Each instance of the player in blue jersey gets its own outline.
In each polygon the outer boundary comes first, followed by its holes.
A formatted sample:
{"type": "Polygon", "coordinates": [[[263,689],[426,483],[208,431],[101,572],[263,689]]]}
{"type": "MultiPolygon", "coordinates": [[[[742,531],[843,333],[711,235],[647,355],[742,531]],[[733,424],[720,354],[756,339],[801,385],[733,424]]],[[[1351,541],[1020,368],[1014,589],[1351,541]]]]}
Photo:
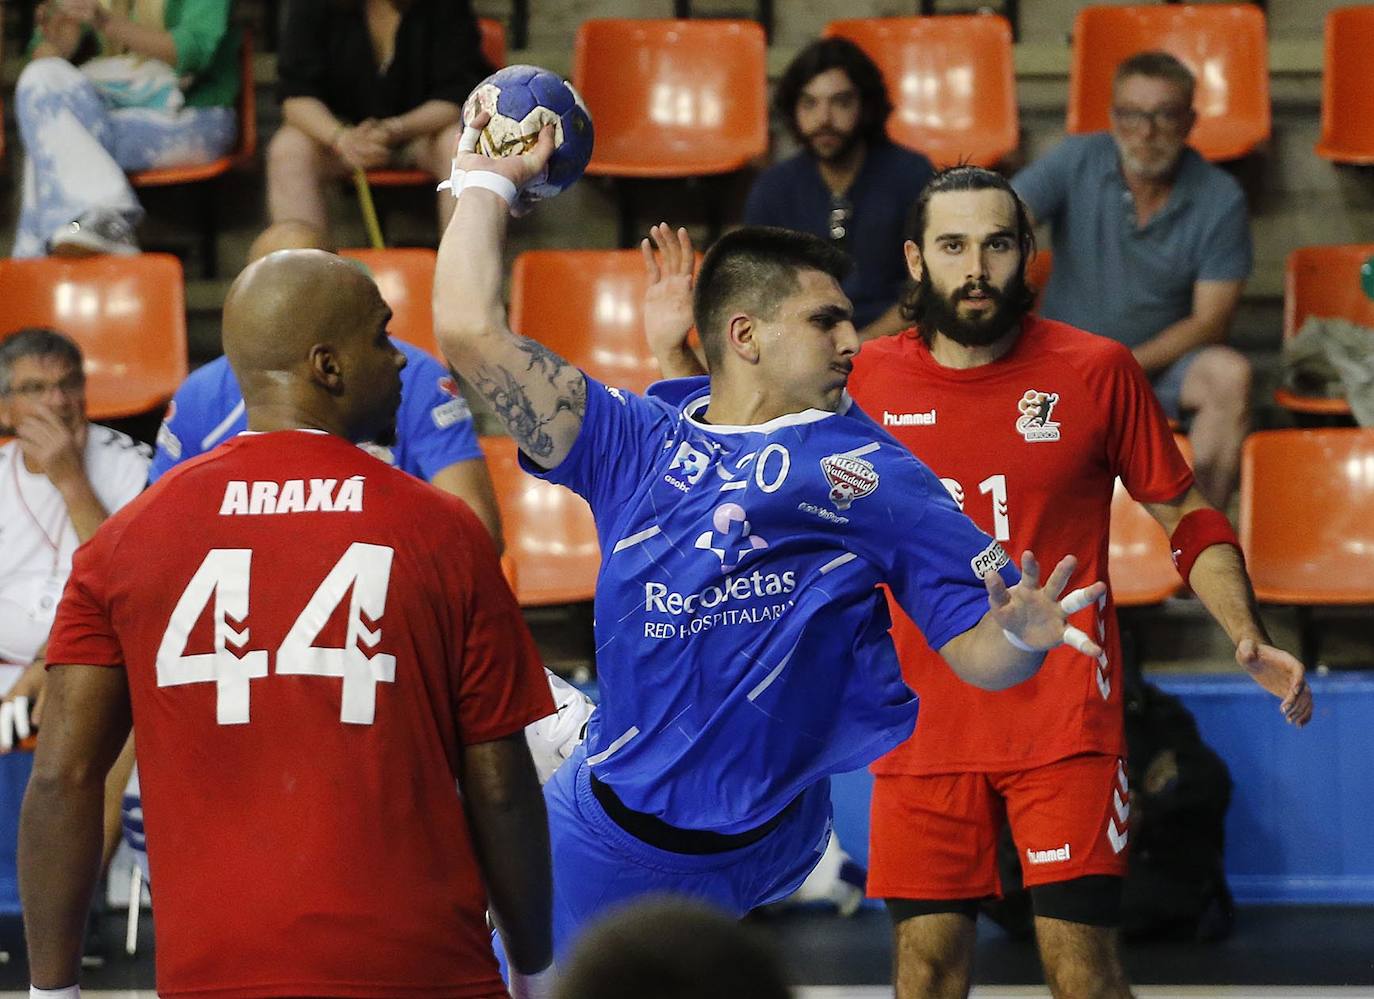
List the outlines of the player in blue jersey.
{"type": "Polygon", "coordinates": [[[525,155],[494,160],[474,153],[475,127],[453,162],[464,191],[439,250],[435,287],[435,331],[449,361],[482,393],[519,445],[528,470],[583,494],[596,517],[603,558],[594,607],[601,700],[582,747],[545,787],[555,868],[555,949],[562,953],[588,919],[616,904],[654,891],[693,895],[739,913],[790,894],[816,863],[830,833],[829,775],[862,767],[911,735],[917,700],[901,679],[879,583],[885,583],[958,675],[981,688],[1001,689],[1033,675],[1047,650],[1066,640],[1095,655],[1095,643],[1066,625],[1066,617],[1105,591],[1101,582],[1059,598],[1074,562],[1067,557],[1041,585],[1033,555],[1023,555],[1022,577],[999,546],[960,513],[935,475],[851,404],[844,388],[859,341],[839,282],[845,258],[815,237],[769,229],[743,229],[725,237],[708,253],[697,280],[694,312],[713,375],[656,384],[643,398],[596,382],[546,348],[509,330],[500,296],[508,208],[552,152],[551,130],[525,155]]]}
{"type": "MultiPolygon", "coordinates": [[[[500,522],[491,481],[473,428],[472,415],[451,374],[428,353],[394,337],[392,341],[408,360],[401,374],[402,394],[394,443],[362,445],[377,457],[466,501],[500,545],[500,522]]],[[[159,431],[149,477],[151,483],[175,465],[210,450],[247,428],[243,397],[227,360],[222,356],[195,370],[176,392],[159,431]]]]}

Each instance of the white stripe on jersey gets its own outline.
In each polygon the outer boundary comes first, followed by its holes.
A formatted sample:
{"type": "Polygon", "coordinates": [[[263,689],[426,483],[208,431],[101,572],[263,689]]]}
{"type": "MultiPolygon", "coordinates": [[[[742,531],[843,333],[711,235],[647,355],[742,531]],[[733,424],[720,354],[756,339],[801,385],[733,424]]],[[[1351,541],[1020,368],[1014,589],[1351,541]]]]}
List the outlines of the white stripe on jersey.
{"type": "Polygon", "coordinates": [[[638,544],[660,533],[662,529],[658,526],[654,526],[624,538],[617,542],[613,549],[612,554],[614,554],[638,544]]]}
{"type": "Polygon", "coordinates": [[[245,402],[241,399],[225,418],[202,439],[201,444],[202,451],[208,450],[220,442],[237,420],[245,412],[245,402]]]}

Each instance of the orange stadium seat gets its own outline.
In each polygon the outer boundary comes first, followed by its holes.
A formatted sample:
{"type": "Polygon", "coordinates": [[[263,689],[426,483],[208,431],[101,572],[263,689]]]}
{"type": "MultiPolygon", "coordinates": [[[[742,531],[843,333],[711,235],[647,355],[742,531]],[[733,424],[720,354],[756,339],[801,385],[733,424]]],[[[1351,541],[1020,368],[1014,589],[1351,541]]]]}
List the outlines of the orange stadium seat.
{"type": "Polygon", "coordinates": [[[1326,16],[1320,137],[1314,148],[1318,155],[1332,161],[1360,164],[1374,163],[1374,117],[1368,113],[1374,99],[1374,80],[1369,71],[1369,53],[1374,50],[1374,6],[1352,6],[1329,11],[1326,16]]]}
{"type": "Polygon", "coordinates": [[[643,336],[642,301],[645,285],[644,265],[638,250],[603,251],[597,250],[539,251],[521,253],[514,263],[511,287],[510,320],[511,328],[544,344],[600,381],[638,393],[663,376],[643,336]]]}
{"type": "MultiPolygon", "coordinates": [[[[244,27],[241,38],[241,77],[238,104],[238,137],[236,145],[227,155],[203,164],[152,169],[129,174],[130,183],[136,188],[166,187],[201,183],[215,180],[234,168],[248,166],[253,163],[257,147],[257,124],[252,33],[244,27]]],[[[217,270],[217,192],[207,188],[200,195],[202,210],[201,229],[202,243],[201,247],[203,276],[214,277],[217,270]]]]}
{"type": "Polygon", "coordinates": [[[1374,516],[1374,428],[1325,428],[1319,429],[1264,431],[1250,435],[1242,448],[1240,534],[1256,596],[1261,602],[1302,605],[1374,605],[1374,516]]]}
{"type": "Polygon", "coordinates": [[[531,476],[519,467],[515,442],[507,437],[483,437],[481,441],[499,505],[506,545],[504,567],[522,606],[544,606],[591,601],[600,564],[599,546],[591,511],[585,501],[566,488],[531,476]]]}
{"type": "Polygon", "coordinates": [[[352,249],[339,250],[341,255],[358,261],[368,268],[393,314],[389,329],[391,334],[443,360],[434,336],[431,299],[436,253],[427,248],[352,249]]]}
{"type": "Polygon", "coordinates": [[[591,112],[596,128],[595,148],[587,173],[626,177],[683,177],[720,174],[738,170],[768,152],[765,35],[759,23],[740,20],[639,20],[595,19],[582,22],[576,35],[573,80],[591,112]]]}
{"type": "MultiPolygon", "coordinates": [[[[493,68],[499,69],[506,65],[506,34],[504,25],[498,19],[478,18],[481,54],[493,68]]],[[[413,187],[431,183],[434,179],[427,171],[416,169],[379,169],[365,172],[368,182],[372,187],[413,187]]]]}
{"type": "Polygon", "coordinates": [[[1012,54],[1012,32],[1007,20],[997,15],[949,16],[852,19],[830,22],[823,35],[849,39],[863,49],[881,68],[895,108],[886,126],[892,141],[922,153],[940,166],[966,161],[991,168],[1019,146],[1019,125],[1012,54]]]}
{"type": "MultiPolygon", "coordinates": [[[[1296,336],[1309,316],[1344,319],[1374,329],[1374,303],[1364,294],[1361,284],[1361,266],[1374,256],[1374,244],[1347,244],[1343,245],[1304,247],[1294,250],[1288,257],[1285,274],[1283,335],[1285,339],[1296,336]]],[[[1280,386],[1275,392],[1275,401],[1290,411],[1329,416],[1348,416],[1351,411],[1346,399],[1302,395],[1280,386]]]]}
{"type": "Polygon", "coordinates": [[[1192,70],[1197,80],[1195,106],[1199,118],[1188,142],[1209,160],[1230,160],[1246,155],[1268,140],[1272,128],[1265,16],[1259,5],[1247,3],[1107,7],[1094,5],[1078,12],[1074,27],[1067,128],[1070,133],[1087,133],[1108,129],[1113,75],[1119,62],[1142,50],[1160,49],[1173,54],[1192,70]]]}
{"type": "Polygon", "coordinates": [[[146,252],[136,256],[100,256],[83,259],[41,258],[24,260],[0,259],[0,331],[9,332],[20,327],[40,325],[54,328],[72,337],[82,348],[88,382],[88,413],[93,420],[128,417],[158,408],[169,400],[188,373],[184,285],[181,265],[174,256],[146,252]]]}

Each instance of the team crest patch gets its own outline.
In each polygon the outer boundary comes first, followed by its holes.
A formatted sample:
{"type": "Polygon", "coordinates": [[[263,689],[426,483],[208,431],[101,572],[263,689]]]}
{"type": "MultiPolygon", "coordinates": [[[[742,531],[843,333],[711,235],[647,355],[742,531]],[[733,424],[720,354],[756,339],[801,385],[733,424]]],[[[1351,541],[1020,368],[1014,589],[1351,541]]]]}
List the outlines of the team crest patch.
{"type": "Polygon", "coordinates": [[[1028,389],[1017,404],[1020,415],[1015,424],[1017,430],[1027,442],[1056,441],[1060,439],[1059,423],[1052,420],[1053,409],[1061,397],[1056,393],[1028,389]]]}
{"type": "Polygon", "coordinates": [[[827,481],[830,485],[829,500],[838,510],[847,510],[855,500],[871,495],[879,485],[879,475],[872,463],[862,458],[844,454],[835,454],[823,458],[820,464],[827,481]]]}

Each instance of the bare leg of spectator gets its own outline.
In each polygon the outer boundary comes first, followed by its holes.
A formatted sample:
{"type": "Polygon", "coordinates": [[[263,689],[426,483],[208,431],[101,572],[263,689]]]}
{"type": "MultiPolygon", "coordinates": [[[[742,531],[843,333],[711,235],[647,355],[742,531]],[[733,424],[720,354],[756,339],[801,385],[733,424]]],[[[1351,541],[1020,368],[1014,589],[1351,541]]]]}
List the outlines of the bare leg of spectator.
{"type": "Polygon", "coordinates": [[[1185,376],[1180,395],[1181,409],[1193,412],[1190,439],[1195,455],[1195,472],[1199,487],[1209,502],[1220,510],[1226,510],[1238,478],[1241,445],[1249,428],[1250,416],[1251,367],[1245,357],[1230,347],[1214,346],[1201,351],[1185,376]]]}
{"type": "Polygon", "coordinates": [[[305,133],[289,124],[283,123],[270,142],[267,153],[267,182],[269,218],[274,223],[291,220],[302,221],[327,234],[329,227],[324,187],[327,177],[340,173],[338,158],[305,133]]]}
{"type": "MultiPolygon", "coordinates": [[[[409,159],[417,168],[430,173],[438,180],[447,179],[451,172],[452,160],[462,128],[456,123],[433,134],[419,137],[408,144],[402,154],[402,159],[409,159]]],[[[436,204],[439,232],[444,232],[456,206],[456,201],[448,191],[438,192],[436,204]]]]}

